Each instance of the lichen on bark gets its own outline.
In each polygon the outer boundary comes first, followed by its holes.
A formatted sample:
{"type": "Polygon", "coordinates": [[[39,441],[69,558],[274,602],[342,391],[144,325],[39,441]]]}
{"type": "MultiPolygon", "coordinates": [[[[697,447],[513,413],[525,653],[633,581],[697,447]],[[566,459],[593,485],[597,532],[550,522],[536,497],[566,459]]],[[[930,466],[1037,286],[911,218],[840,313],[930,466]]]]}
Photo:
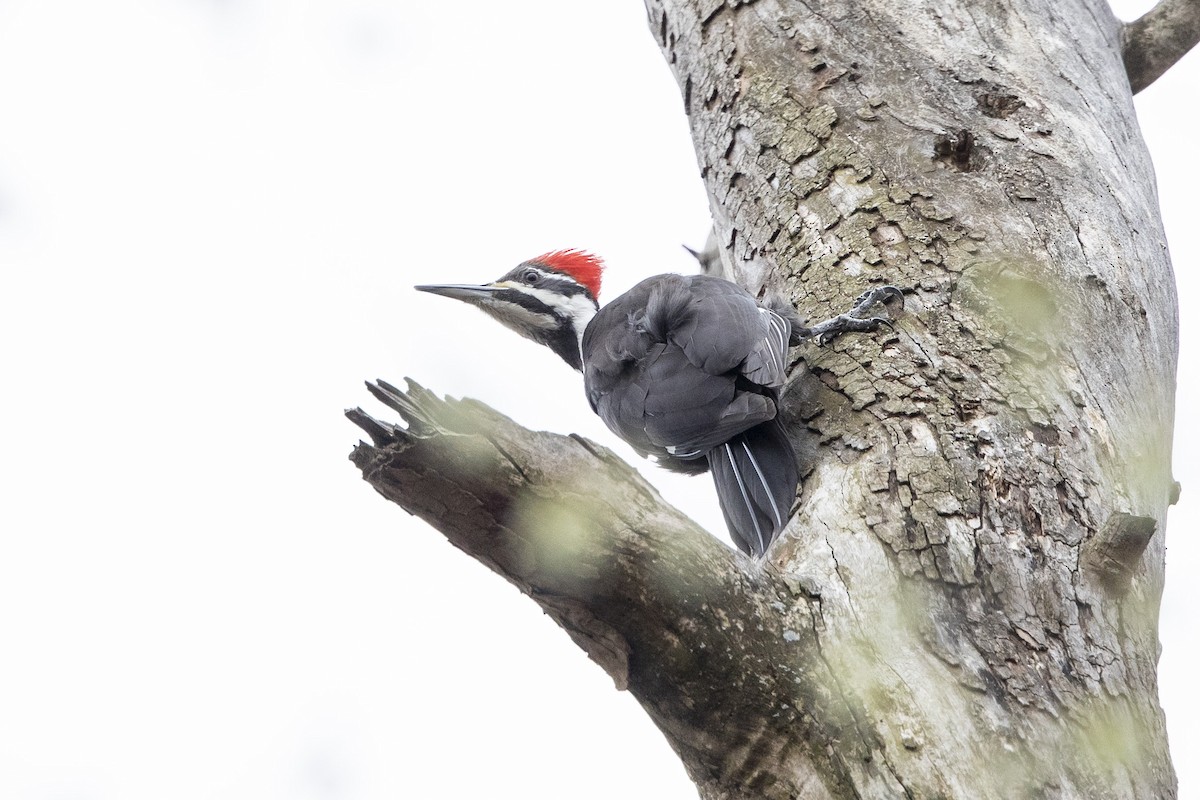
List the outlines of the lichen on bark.
{"type": "MultiPolygon", "coordinates": [[[[1068,795],[1107,796],[1086,748],[1063,752],[1064,733],[1116,696],[1148,733],[1135,763],[1098,765],[1108,778],[1128,770],[1151,794],[1172,783],[1155,691],[1156,621],[1147,604],[1112,595],[1111,573],[1078,567],[1090,548],[1112,536],[1114,517],[1163,521],[1171,489],[1168,463],[1176,330],[1174,288],[1153,196],[1153,178],[1121,80],[1118,24],[1105,7],[1083,2],[1067,5],[812,3],[797,7],[767,0],[719,10],[667,0],[647,3],[665,55],[682,86],[718,235],[737,279],[753,287],[785,288],[801,309],[818,316],[879,281],[910,287],[909,313],[895,337],[845,339],[825,351],[805,351],[786,401],[809,469],[791,536],[772,555],[780,569],[805,572],[822,588],[823,647],[834,652],[862,642],[871,658],[852,658],[845,671],[891,702],[876,729],[910,788],[965,791],[1000,739],[1032,790],[1056,784],[1068,795]],[[914,726],[926,731],[920,751],[903,744],[914,726]],[[950,680],[968,694],[932,698],[950,680]]],[[[1121,569],[1137,593],[1153,599],[1161,586],[1162,537],[1148,536],[1121,569]]]]}

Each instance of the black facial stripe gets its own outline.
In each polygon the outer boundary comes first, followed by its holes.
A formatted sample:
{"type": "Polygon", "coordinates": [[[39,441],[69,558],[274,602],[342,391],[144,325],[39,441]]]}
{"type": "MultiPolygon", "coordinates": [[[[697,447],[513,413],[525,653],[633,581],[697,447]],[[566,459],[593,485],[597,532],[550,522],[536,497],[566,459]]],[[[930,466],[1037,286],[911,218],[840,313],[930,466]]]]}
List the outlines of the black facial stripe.
{"type": "Polygon", "coordinates": [[[581,294],[585,295],[597,305],[596,298],[592,297],[590,291],[568,275],[562,272],[535,261],[522,263],[501,278],[499,282],[509,281],[520,284],[525,284],[524,276],[531,269],[537,271],[543,277],[536,283],[537,287],[553,291],[566,297],[570,297],[581,294]]]}
{"type": "Polygon", "coordinates": [[[560,317],[556,310],[529,293],[516,289],[504,289],[495,293],[494,297],[498,300],[520,306],[534,313],[551,317],[560,317]]]}
{"type": "Polygon", "coordinates": [[[540,284],[538,288],[544,288],[548,290],[567,297],[571,297],[582,294],[588,296],[591,300],[590,292],[583,286],[571,279],[563,277],[558,277],[557,273],[549,272],[540,284]]]}
{"type": "Polygon", "coordinates": [[[556,324],[543,328],[520,325],[516,327],[523,335],[549,347],[576,369],[581,369],[581,361],[578,338],[573,320],[561,314],[537,298],[518,289],[505,289],[497,292],[492,296],[494,300],[518,306],[534,314],[553,320],[556,324]]]}

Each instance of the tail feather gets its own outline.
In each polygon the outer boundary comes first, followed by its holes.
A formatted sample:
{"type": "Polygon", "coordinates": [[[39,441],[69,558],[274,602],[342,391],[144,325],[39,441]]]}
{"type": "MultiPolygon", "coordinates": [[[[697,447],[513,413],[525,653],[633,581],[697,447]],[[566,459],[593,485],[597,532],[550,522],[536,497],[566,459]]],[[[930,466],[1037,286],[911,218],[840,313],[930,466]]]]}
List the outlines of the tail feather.
{"type": "Polygon", "coordinates": [[[739,549],[754,557],[761,557],[786,524],[799,483],[799,477],[795,455],[778,419],[758,425],[715,448],[707,455],[722,510],[732,538],[739,549]]]}

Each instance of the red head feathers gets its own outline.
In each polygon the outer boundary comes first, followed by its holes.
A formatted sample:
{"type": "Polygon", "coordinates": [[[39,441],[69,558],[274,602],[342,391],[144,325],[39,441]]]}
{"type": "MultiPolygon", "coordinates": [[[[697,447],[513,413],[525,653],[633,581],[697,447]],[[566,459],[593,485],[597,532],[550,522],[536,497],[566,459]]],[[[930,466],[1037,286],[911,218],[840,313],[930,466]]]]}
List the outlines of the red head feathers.
{"type": "Polygon", "coordinates": [[[598,299],[604,265],[601,257],[576,249],[568,249],[549,252],[530,260],[530,261],[567,274],[589,290],[594,300],[598,299]]]}

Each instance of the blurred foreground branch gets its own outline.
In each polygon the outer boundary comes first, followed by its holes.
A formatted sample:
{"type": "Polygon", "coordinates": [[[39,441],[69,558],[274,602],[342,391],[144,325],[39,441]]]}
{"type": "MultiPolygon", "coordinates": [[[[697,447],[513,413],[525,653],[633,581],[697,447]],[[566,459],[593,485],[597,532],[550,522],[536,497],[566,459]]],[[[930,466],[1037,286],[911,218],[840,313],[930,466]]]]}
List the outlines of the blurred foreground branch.
{"type": "Polygon", "coordinates": [[[608,450],[582,438],[530,431],[477,401],[441,399],[411,380],[404,392],[381,381],[367,386],[374,396],[404,418],[406,428],[375,419],[358,408],[346,413],[373,441],[358,443],[350,458],[377,492],[439,529],[450,542],[493,569],[538,603],[613,679],[618,688],[631,691],[663,731],[706,797],[706,787],[754,786],[766,778],[782,787],[840,781],[846,767],[838,751],[803,742],[803,736],[826,742],[858,738],[853,721],[864,712],[861,702],[845,695],[818,648],[812,595],[798,584],[752,562],[710,536],[665,502],[636,472],[608,450]],[[791,741],[797,747],[782,760],[776,746],[767,751],[752,744],[791,741]]]}
{"type": "Polygon", "coordinates": [[[1200,0],[1163,0],[1138,19],[1124,25],[1122,53],[1132,91],[1135,95],[1149,86],[1195,46],[1200,39],[1200,0]]]}

